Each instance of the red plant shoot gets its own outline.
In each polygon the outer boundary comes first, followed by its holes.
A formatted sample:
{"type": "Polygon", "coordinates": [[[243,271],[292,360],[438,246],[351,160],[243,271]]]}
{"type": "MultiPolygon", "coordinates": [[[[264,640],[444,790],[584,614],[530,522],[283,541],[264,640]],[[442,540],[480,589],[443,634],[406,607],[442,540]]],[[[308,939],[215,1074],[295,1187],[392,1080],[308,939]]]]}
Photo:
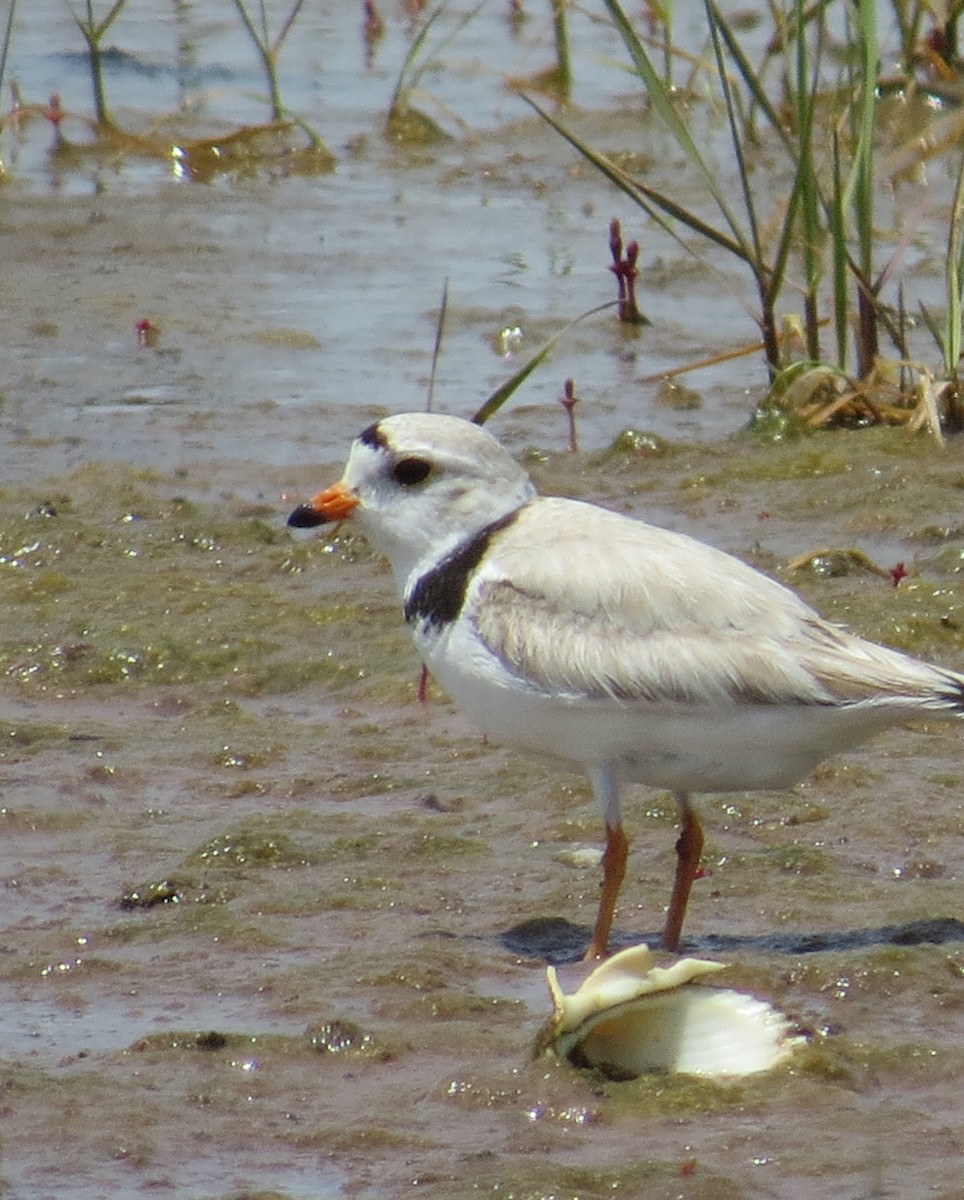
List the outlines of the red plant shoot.
{"type": "Polygon", "coordinates": [[[138,347],[146,348],[155,348],[157,344],[159,336],[159,330],[149,319],[146,318],[136,321],[134,326],[137,336],[138,347]]]}
{"type": "Polygon", "coordinates": [[[58,130],[64,115],[59,94],[56,93],[51,95],[47,105],[43,110],[43,116],[58,130]]]}
{"type": "Polygon", "coordinates": [[[366,48],[369,52],[373,49],[375,44],[382,36],[384,32],[384,22],[373,0],[364,0],[363,7],[363,38],[366,48]]]}
{"type": "Polygon", "coordinates": [[[59,94],[54,93],[50,97],[47,105],[42,108],[42,115],[51,124],[53,131],[53,148],[54,152],[63,148],[65,143],[62,127],[62,123],[65,113],[62,107],[59,94]]]}
{"type": "Polygon", "coordinates": [[[635,240],[626,245],[624,258],[620,224],[616,218],[610,222],[609,233],[609,247],[613,261],[609,269],[616,275],[618,291],[618,320],[622,323],[641,325],[647,325],[651,323],[638,309],[635,293],[635,283],[638,273],[636,265],[640,248],[635,240]]]}

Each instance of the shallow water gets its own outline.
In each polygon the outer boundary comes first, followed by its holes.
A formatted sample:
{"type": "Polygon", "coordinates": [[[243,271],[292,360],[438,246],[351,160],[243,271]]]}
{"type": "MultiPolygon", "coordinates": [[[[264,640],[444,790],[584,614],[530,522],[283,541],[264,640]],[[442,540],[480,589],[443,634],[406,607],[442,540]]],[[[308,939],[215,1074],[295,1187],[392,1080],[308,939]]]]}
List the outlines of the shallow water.
{"type": "MultiPolygon", "coordinates": [[[[670,408],[640,376],[755,337],[742,280],[728,269],[712,279],[589,174],[503,89],[500,77],[552,61],[546,26],[533,17],[515,41],[500,6],[486,6],[422,83],[470,128],[438,146],[401,149],[382,138],[381,122],[411,26],[394,10],[369,68],[354,6],[317,6],[281,58],[289,103],[319,127],[339,161],[329,175],[222,174],[205,185],[174,177],[169,162],[47,157],[44,130],[0,142],[9,177],[0,190],[3,315],[0,520],[0,780],[2,1189],[6,1196],[426,1196],[949,1197],[960,1194],[964,950],[960,882],[964,854],[959,733],[934,724],[896,731],[788,792],[704,798],[708,845],[687,928],[690,947],[734,963],[722,982],[769,998],[815,1032],[812,1046],[789,1068],[736,1086],[657,1078],[615,1085],[527,1055],[548,1005],[542,973],[552,931],[577,946],[595,912],[598,875],[565,852],[598,844],[601,826],[584,782],[485,745],[436,692],[419,708],[416,667],[383,566],[352,538],[295,538],[283,525],[292,503],[334,476],[349,437],[376,414],[424,404],[442,280],[451,296],[435,402],[467,414],[553,331],[612,294],[605,234],[612,215],[642,239],[650,329],[626,332],[602,317],[578,326],[493,426],[517,450],[529,448],[543,488],[598,500],[702,536],[793,583],[824,612],[871,636],[963,668],[959,450],[886,429],[769,443],[739,431],[766,382],[758,356],[689,377],[695,408],[670,408]],[[791,558],[828,547],[858,547],[885,571],[904,561],[906,579],[788,569],[791,558]],[[569,455],[558,396],[565,376],[577,381],[583,454],[569,455]],[[670,444],[653,456],[605,449],[624,426],[657,430],[670,444]],[[161,331],[156,347],[139,346],[133,323],[147,316],[161,331]],[[507,359],[498,332],[519,326],[523,337],[507,359]],[[567,919],[571,927],[517,928],[538,916],[567,919]]],[[[166,5],[132,5],[114,40],[158,67],[145,111],[143,74],[127,70],[108,77],[118,117],[135,124],[204,95],[200,122],[262,120],[250,51],[220,7],[179,7],[202,83],[177,83],[166,5]]],[[[626,805],[634,853],[616,924],[624,942],[653,936],[667,896],[674,835],[672,799],[641,790],[626,805]]],[[[10,69],[30,99],[58,88],[69,111],[90,111],[73,32],[57,4],[22,8],[10,69]]],[[[635,145],[639,117],[600,24],[575,15],[577,119],[616,145],[635,145]]],[[[922,295],[940,293],[928,223],[909,251],[922,295]]],[[[933,229],[940,229],[943,175],[934,167],[933,229]]],[[[681,170],[653,141],[653,172],[681,170]]]]}
{"type": "MultiPolygon", "coordinates": [[[[644,330],[618,325],[605,313],[574,329],[516,396],[516,405],[536,409],[523,424],[503,419],[501,430],[562,447],[567,436],[557,400],[567,376],[575,379],[584,443],[602,446],[627,424],[682,439],[719,437],[744,423],[767,384],[759,354],[682,377],[688,390],[672,395],[642,378],[757,340],[750,279],[719,255],[692,255],[598,177],[505,86],[505,80],[553,61],[546,25],[534,17],[516,34],[497,5],[486,6],[441,52],[414,98],[455,136],[433,145],[401,145],[385,135],[385,115],[412,29],[394,13],[369,65],[351,6],[333,4],[305,13],[280,58],[285,101],[324,136],[337,160],[333,171],[303,175],[278,166],[217,173],[203,186],[177,176],[175,159],[115,149],[52,154],[48,125],[35,114],[5,128],[0,250],[6,263],[3,433],[18,449],[11,469],[19,479],[97,457],[183,467],[238,458],[332,460],[370,413],[424,406],[441,293],[448,279],[449,306],[435,395],[436,406],[467,415],[567,321],[614,297],[607,242],[611,217],[641,243],[641,306],[658,319],[644,330]],[[154,349],[139,348],[134,325],[147,318],[161,331],[154,349]]],[[[110,32],[110,45],[126,56],[106,69],[106,93],[119,122],[135,132],[159,126],[161,145],[176,146],[179,132],[216,134],[267,117],[250,45],[224,7],[177,7],[181,26],[172,25],[164,5],[129,8],[110,32]],[[194,67],[176,67],[175,45],[190,46],[194,67]],[[217,85],[177,81],[214,71],[217,85]]],[[[632,166],[656,187],[697,190],[700,183],[664,132],[644,119],[638,97],[613,60],[619,50],[603,21],[572,14],[575,100],[566,117],[585,136],[614,154],[633,154],[632,166]]],[[[901,183],[877,197],[881,258],[901,241],[906,308],[939,307],[951,167],[937,158],[919,183],[901,183]]],[[[88,116],[91,103],[76,32],[56,3],[19,12],[6,74],[36,106],[56,90],[67,113],[88,116]]],[[[696,115],[709,153],[729,162],[721,114],[696,115]]],[[[763,163],[756,183],[772,188],[775,209],[789,181],[784,171],[763,163]]],[[[83,145],[90,135],[74,116],[63,121],[65,136],[83,145]]],[[[689,15],[680,44],[699,47],[698,17],[689,15]]],[[[936,351],[920,329],[915,344],[929,363],[936,351]]]]}

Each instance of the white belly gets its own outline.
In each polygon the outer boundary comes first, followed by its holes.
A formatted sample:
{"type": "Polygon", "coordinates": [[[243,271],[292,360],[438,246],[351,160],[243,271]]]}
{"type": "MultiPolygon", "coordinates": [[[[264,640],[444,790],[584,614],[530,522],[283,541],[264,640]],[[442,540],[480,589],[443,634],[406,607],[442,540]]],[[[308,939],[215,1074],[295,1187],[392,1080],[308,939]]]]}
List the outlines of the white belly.
{"type": "Polygon", "coordinates": [[[625,779],[682,792],[714,792],[788,787],[802,779],[822,760],[911,715],[900,706],[871,703],[844,705],[767,705],[730,701],[708,704],[655,703],[546,694],[516,679],[474,639],[461,636],[456,628],[438,640],[415,639],[427,667],[455,702],[494,742],[585,769],[604,765],[625,779]]]}

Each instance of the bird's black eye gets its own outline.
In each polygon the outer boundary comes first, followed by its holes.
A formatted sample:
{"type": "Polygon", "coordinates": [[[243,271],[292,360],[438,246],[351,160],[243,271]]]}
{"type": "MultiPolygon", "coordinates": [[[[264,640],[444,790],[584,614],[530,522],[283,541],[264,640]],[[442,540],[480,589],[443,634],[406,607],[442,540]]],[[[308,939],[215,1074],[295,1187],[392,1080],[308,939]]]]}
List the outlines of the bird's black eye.
{"type": "Polygon", "coordinates": [[[397,460],[392,469],[392,476],[395,481],[404,486],[414,486],[424,481],[431,472],[431,463],[419,457],[407,457],[397,460]]]}

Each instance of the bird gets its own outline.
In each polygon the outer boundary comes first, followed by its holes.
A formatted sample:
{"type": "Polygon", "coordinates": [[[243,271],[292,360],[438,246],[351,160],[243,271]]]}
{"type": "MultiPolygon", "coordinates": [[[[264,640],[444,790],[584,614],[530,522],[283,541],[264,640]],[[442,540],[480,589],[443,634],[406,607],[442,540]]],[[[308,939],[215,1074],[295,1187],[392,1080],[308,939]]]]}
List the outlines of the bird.
{"type": "Polygon", "coordinates": [[[605,835],[598,909],[585,959],[605,958],[629,850],[619,799],[626,784],[642,783],[674,793],[680,824],[673,883],[660,946],[678,953],[691,886],[698,873],[704,837],[692,794],[788,788],[807,776],[824,759],[902,721],[927,715],[950,719],[964,715],[964,675],[871,642],[825,620],[790,589],[723,550],[691,537],[578,499],[539,495],[525,470],[490,432],[467,419],[439,413],[392,414],[366,427],[351,444],[342,478],[293,510],[287,524],[301,529],[348,520],[390,564],[406,621],[424,665],[463,712],[494,742],[583,770],[601,809],[605,835]]]}

